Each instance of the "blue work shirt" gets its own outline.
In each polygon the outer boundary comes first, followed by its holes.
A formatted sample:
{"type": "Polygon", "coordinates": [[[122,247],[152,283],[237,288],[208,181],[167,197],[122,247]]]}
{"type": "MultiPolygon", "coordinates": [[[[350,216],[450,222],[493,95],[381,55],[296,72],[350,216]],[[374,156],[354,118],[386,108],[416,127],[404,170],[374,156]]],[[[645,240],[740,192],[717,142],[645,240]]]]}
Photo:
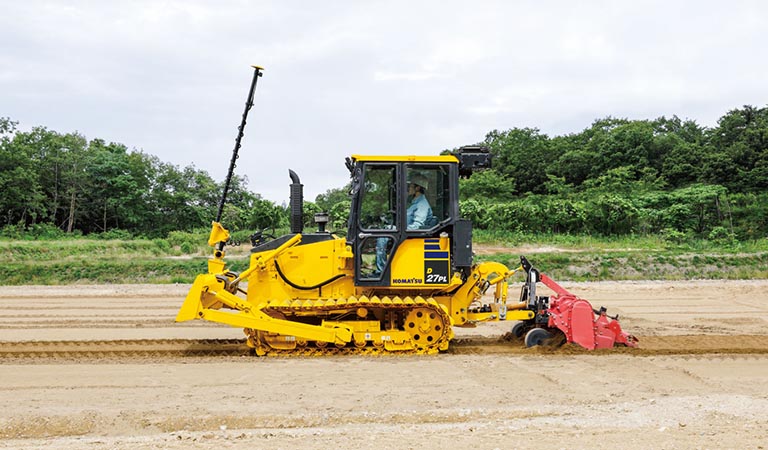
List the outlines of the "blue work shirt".
{"type": "Polygon", "coordinates": [[[414,197],[407,209],[407,230],[419,229],[431,222],[433,218],[431,206],[424,195],[419,195],[418,197],[414,197]]]}

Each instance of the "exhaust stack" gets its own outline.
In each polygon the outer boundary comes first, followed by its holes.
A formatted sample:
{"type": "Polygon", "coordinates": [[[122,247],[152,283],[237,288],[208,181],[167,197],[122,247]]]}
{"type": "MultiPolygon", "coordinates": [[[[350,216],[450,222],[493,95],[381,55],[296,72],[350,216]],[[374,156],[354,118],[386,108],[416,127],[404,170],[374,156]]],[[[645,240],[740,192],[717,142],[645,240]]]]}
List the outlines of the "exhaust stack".
{"type": "Polygon", "coordinates": [[[298,176],[294,171],[289,169],[289,175],[292,181],[290,188],[290,213],[291,233],[297,234],[303,232],[303,187],[298,176]]]}

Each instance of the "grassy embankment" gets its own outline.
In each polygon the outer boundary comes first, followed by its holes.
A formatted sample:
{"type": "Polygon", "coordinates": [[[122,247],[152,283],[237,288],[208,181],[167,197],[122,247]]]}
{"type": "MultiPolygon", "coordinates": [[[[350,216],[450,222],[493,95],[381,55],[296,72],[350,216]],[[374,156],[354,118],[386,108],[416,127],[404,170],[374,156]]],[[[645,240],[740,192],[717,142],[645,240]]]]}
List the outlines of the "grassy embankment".
{"type": "Polygon", "coordinates": [[[658,236],[625,236],[613,238],[586,236],[556,235],[536,236],[498,234],[483,231],[475,233],[477,259],[497,261],[512,267],[519,265],[519,255],[524,255],[538,268],[558,280],[587,281],[616,280],[673,280],[696,279],[768,279],[768,239],[747,242],[725,241],[716,242],[703,240],[670,241],[658,236]]]}
{"type": "MultiPolygon", "coordinates": [[[[659,237],[634,237],[604,238],[565,235],[531,236],[476,231],[474,248],[479,261],[494,260],[516,268],[521,253],[543,271],[558,280],[641,280],[720,279],[768,279],[768,239],[750,242],[715,242],[700,240],[670,242],[659,237]]],[[[47,240],[0,240],[0,249],[6,257],[0,269],[0,285],[96,283],[191,283],[196,274],[205,272],[210,249],[206,246],[207,232],[195,233],[174,233],[166,239],[105,240],[94,238],[47,240]]],[[[238,247],[227,247],[227,259],[235,272],[247,268],[250,245],[246,243],[238,247]]]]}

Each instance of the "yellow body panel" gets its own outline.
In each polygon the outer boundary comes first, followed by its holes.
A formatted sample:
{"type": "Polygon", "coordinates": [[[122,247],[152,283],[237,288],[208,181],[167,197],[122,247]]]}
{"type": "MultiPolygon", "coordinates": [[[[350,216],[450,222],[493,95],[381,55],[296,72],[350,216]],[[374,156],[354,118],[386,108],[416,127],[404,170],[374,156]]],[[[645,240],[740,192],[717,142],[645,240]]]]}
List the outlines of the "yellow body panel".
{"type": "Polygon", "coordinates": [[[250,303],[255,304],[276,299],[320,299],[347,298],[355,293],[354,284],[353,257],[346,247],[346,240],[342,238],[335,238],[330,240],[302,245],[296,245],[289,247],[273,258],[265,252],[254,253],[251,257],[251,266],[261,265],[263,269],[251,272],[247,279],[249,287],[247,298],[250,303]],[[315,286],[335,277],[339,277],[334,281],[315,289],[299,289],[291,286],[285,280],[303,288],[315,286]]]}
{"type": "Polygon", "coordinates": [[[445,244],[441,245],[440,239],[407,239],[399,246],[392,260],[390,285],[393,289],[404,288],[429,288],[433,289],[447,287],[450,283],[451,278],[450,267],[450,254],[448,239],[443,239],[445,244]]]}

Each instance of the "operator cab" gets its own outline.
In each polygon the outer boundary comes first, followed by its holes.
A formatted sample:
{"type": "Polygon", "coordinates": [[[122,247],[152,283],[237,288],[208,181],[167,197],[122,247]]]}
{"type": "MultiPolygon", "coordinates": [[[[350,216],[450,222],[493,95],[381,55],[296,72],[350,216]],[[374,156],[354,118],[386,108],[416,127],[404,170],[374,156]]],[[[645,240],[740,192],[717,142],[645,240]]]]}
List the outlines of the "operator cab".
{"type": "Polygon", "coordinates": [[[354,156],[346,162],[352,177],[352,204],[347,239],[355,253],[355,284],[361,286],[415,289],[447,287],[454,273],[468,269],[472,263],[471,238],[471,221],[460,219],[458,195],[458,178],[466,168],[460,153],[455,155],[422,157],[412,156],[354,156]]]}

